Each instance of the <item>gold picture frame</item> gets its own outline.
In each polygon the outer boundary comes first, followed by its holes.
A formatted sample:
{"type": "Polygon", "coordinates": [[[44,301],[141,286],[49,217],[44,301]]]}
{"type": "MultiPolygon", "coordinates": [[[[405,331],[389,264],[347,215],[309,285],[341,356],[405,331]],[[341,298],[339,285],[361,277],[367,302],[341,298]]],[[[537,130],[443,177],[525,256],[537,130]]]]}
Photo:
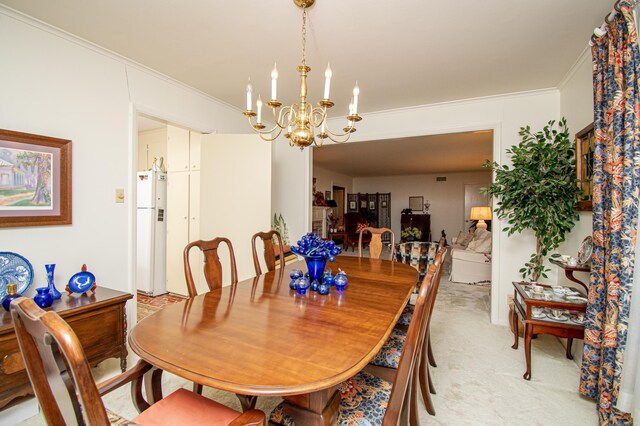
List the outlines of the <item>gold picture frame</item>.
{"type": "Polygon", "coordinates": [[[422,211],[423,209],[424,201],[424,197],[422,196],[410,196],[409,199],[409,208],[413,211],[422,211]]]}
{"type": "Polygon", "coordinates": [[[592,123],[576,134],[576,174],[579,188],[581,189],[578,202],[578,211],[592,211],[593,183],[593,156],[595,149],[595,134],[594,123],[592,123]]]}
{"type": "Polygon", "coordinates": [[[45,136],[0,129],[0,190],[0,227],[46,226],[72,224],[72,190],[71,141],[45,136]]]}

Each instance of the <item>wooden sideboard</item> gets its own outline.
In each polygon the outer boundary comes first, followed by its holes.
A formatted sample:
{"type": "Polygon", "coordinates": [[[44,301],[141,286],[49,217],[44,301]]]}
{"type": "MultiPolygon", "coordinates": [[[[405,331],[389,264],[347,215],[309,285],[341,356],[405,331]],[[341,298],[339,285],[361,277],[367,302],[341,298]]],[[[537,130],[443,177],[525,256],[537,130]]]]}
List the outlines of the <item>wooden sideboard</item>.
{"type": "MultiPolygon", "coordinates": [[[[68,295],[64,293],[48,310],[55,310],[71,326],[79,338],[89,362],[93,366],[109,358],[120,358],[120,365],[123,373],[126,369],[126,358],[127,354],[126,341],[127,324],[125,307],[126,301],[132,298],[131,294],[98,287],[94,293],[76,294],[68,295]]],[[[13,399],[33,393],[16,338],[10,313],[0,309],[0,410],[13,399]]],[[[33,296],[33,288],[25,296],[33,296]]]]}
{"type": "Polygon", "coordinates": [[[423,233],[419,241],[431,242],[430,218],[430,214],[401,214],[401,230],[402,230],[408,227],[414,227],[419,229],[423,233]]]}

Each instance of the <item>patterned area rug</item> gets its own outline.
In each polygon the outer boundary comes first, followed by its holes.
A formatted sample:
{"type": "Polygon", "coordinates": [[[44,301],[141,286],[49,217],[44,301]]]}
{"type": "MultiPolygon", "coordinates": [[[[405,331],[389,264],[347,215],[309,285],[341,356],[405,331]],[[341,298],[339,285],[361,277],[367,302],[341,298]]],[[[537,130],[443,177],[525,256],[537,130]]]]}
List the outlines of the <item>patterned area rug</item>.
{"type": "Polygon", "coordinates": [[[137,320],[138,322],[149,315],[157,311],[162,308],[140,303],[137,303],[137,320]]]}

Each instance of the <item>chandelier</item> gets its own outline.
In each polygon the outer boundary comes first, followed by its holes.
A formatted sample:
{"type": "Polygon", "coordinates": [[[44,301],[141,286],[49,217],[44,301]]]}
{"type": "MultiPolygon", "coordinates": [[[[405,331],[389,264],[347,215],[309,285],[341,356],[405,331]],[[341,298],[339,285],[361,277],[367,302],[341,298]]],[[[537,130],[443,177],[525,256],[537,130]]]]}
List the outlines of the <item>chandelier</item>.
{"type": "Polygon", "coordinates": [[[329,99],[330,83],[332,73],[329,63],[325,72],[324,98],[317,102],[317,108],[307,101],[307,85],[306,80],[311,68],[306,65],[306,28],[307,8],[313,5],[316,0],[292,0],[296,5],[302,8],[302,64],[296,68],[300,74],[299,102],[280,108],[282,104],[277,98],[277,84],[278,72],[275,64],[271,76],[271,99],[265,104],[272,109],[274,126],[268,130],[262,120],[262,109],[263,103],[259,95],[256,102],[257,114],[252,108],[252,87],[250,78],[246,88],[246,110],[242,112],[248,119],[251,126],[260,136],[264,141],[273,141],[286,129],[284,136],[289,139],[290,146],[296,146],[302,149],[313,144],[320,147],[327,138],[336,143],[342,143],[347,141],[352,133],[356,131],[355,123],[362,119],[357,113],[358,106],[359,88],[356,81],[347,117],[347,126],[342,129],[343,133],[335,133],[330,130],[327,121],[329,108],[333,107],[334,103],[329,99]],[[255,123],[251,122],[255,116],[255,123]]]}

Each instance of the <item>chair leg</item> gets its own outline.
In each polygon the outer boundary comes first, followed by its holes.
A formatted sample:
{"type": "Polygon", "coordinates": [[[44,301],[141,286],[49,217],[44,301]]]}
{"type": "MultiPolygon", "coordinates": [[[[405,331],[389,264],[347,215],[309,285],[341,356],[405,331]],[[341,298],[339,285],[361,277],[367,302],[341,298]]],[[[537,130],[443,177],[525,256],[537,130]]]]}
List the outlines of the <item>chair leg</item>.
{"type": "Polygon", "coordinates": [[[194,382],[193,385],[193,392],[197,394],[202,395],[203,387],[203,385],[199,384],[194,382]]]}
{"type": "Polygon", "coordinates": [[[432,350],[432,346],[430,336],[430,332],[427,336],[428,342],[428,354],[429,364],[434,367],[438,367],[437,366],[432,350]]]}
{"type": "Polygon", "coordinates": [[[242,408],[242,412],[245,412],[254,409],[257,401],[257,396],[249,395],[236,394],[236,395],[240,402],[242,408]]]}
{"type": "Polygon", "coordinates": [[[429,365],[426,365],[427,375],[429,386],[430,393],[435,395],[436,393],[431,376],[430,371],[429,365]]]}
{"type": "Polygon", "coordinates": [[[417,392],[417,382],[419,379],[417,375],[417,370],[414,369],[413,376],[411,382],[411,386],[409,387],[410,397],[410,423],[409,421],[410,426],[420,426],[418,411],[417,392]]]}
{"type": "Polygon", "coordinates": [[[410,401],[411,396],[410,394],[412,389],[414,385],[411,383],[412,379],[410,379],[410,383],[408,385],[407,393],[405,393],[400,414],[398,424],[403,425],[418,426],[411,422],[414,420],[410,414],[411,409],[410,404],[412,405],[410,401]]]}
{"type": "Polygon", "coordinates": [[[429,414],[435,416],[435,410],[433,404],[431,400],[431,396],[429,388],[429,382],[426,376],[427,366],[423,359],[419,365],[419,378],[422,397],[427,411],[429,414]]]}

